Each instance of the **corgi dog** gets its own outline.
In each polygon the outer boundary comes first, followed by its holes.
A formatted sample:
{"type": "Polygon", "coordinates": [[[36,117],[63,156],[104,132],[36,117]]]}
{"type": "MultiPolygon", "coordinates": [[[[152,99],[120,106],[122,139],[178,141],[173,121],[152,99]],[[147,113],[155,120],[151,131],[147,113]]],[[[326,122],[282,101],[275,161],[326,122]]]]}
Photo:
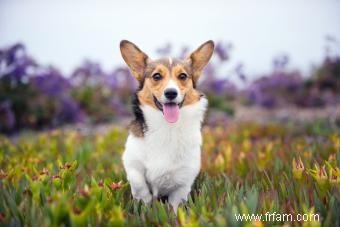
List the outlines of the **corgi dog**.
{"type": "Polygon", "coordinates": [[[214,41],[208,41],[203,44],[185,59],[167,58],[152,60],[134,44],[124,39],[120,44],[121,54],[132,74],[137,80],[139,84],[139,88],[133,97],[132,103],[135,119],[131,122],[129,135],[126,142],[122,159],[127,178],[130,184],[133,198],[149,203],[154,199],[166,196],[176,214],[180,202],[187,201],[187,197],[191,190],[192,185],[200,170],[201,162],[201,147],[202,141],[201,126],[207,107],[208,102],[204,95],[195,88],[203,69],[211,58],[214,48],[214,41]]]}

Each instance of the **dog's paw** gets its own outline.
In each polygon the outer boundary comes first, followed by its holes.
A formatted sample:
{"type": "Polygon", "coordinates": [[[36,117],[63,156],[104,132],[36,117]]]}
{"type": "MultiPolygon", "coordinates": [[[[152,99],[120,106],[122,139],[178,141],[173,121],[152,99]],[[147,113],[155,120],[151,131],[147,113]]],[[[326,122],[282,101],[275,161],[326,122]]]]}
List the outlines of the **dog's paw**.
{"type": "Polygon", "coordinates": [[[150,203],[152,200],[152,196],[149,192],[147,195],[141,197],[141,200],[146,204],[150,204],[150,203]]]}
{"type": "Polygon", "coordinates": [[[177,215],[177,211],[180,204],[187,201],[187,199],[185,198],[181,199],[175,200],[169,200],[169,204],[170,203],[173,210],[175,214],[176,217],[177,215]]]}
{"type": "Polygon", "coordinates": [[[188,199],[188,195],[190,191],[190,188],[181,188],[173,192],[169,195],[169,202],[171,205],[176,216],[177,216],[177,212],[178,206],[182,203],[187,201],[188,199]]]}
{"type": "Polygon", "coordinates": [[[145,204],[149,204],[151,202],[152,198],[152,196],[148,189],[144,189],[140,190],[132,190],[132,194],[134,199],[138,200],[142,200],[145,204]]]}

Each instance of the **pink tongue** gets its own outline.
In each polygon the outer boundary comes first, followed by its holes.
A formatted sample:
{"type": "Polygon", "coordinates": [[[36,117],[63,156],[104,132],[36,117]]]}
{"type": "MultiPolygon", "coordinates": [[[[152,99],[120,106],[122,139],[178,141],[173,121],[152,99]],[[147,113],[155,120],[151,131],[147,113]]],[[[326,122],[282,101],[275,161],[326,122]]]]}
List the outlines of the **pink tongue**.
{"type": "Polygon", "coordinates": [[[179,115],[179,106],[176,104],[167,104],[163,105],[163,113],[165,118],[168,123],[173,123],[177,122],[179,115]]]}

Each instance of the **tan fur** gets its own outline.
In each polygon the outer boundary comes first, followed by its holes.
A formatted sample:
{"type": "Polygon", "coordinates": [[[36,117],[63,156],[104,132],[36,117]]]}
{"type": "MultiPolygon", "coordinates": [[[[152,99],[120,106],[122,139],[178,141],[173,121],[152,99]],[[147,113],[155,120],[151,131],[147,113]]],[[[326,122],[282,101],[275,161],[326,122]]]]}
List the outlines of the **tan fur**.
{"type": "Polygon", "coordinates": [[[125,40],[122,40],[120,44],[121,53],[123,58],[129,67],[133,76],[139,81],[142,81],[144,76],[143,75],[144,70],[147,64],[148,58],[148,56],[140,50],[137,46],[130,42],[125,40]]]}
{"type": "Polygon", "coordinates": [[[194,81],[196,82],[199,78],[201,74],[203,69],[209,61],[213,53],[214,45],[213,41],[208,41],[203,44],[190,55],[189,59],[188,59],[191,65],[193,76],[194,81]]]}
{"type": "Polygon", "coordinates": [[[195,85],[200,76],[203,69],[210,59],[213,52],[214,45],[212,41],[209,41],[203,44],[190,55],[188,59],[182,60],[169,58],[156,60],[152,60],[135,45],[128,41],[122,41],[121,48],[122,55],[132,73],[143,86],[137,95],[141,104],[151,106],[157,109],[156,104],[155,106],[153,95],[159,100],[162,95],[166,86],[170,79],[174,80],[177,84],[184,98],[183,105],[190,105],[200,100],[201,93],[195,89],[195,85]],[[155,73],[159,73],[164,78],[159,81],[155,81],[152,77],[155,73]],[[182,81],[177,78],[182,73],[184,73],[188,76],[186,80],[182,81]]]}
{"type": "Polygon", "coordinates": [[[151,76],[147,75],[144,81],[144,85],[141,91],[138,92],[138,96],[141,103],[142,104],[150,105],[154,107],[155,108],[157,108],[154,103],[153,96],[155,96],[158,100],[163,95],[164,89],[168,82],[170,78],[170,72],[168,68],[162,64],[157,64],[154,69],[150,74],[150,75],[151,76]],[[155,81],[152,79],[152,75],[156,74],[154,73],[158,73],[163,76],[163,79],[159,81],[155,81]]]}

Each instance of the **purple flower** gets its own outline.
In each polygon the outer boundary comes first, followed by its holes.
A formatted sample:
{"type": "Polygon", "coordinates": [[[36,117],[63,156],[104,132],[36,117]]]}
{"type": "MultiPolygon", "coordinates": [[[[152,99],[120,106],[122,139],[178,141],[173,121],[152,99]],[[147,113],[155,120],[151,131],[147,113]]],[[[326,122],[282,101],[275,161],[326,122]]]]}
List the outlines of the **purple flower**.
{"type": "Polygon", "coordinates": [[[297,91],[298,92],[303,89],[304,84],[301,76],[298,72],[294,72],[288,73],[281,71],[274,71],[272,74],[266,75],[255,81],[248,87],[247,92],[248,99],[253,103],[260,106],[271,108],[280,104],[282,105],[285,104],[294,103],[293,98],[298,95],[297,91]]]}
{"type": "Polygon", "coordinates": [[[224,95],[233,96],[236,94],[237,90],[237,89],[236,85],[229,81],[229,80],[221,78],[218,79],[213,76],[207,76],[199,85],[199,87],[203,92],[216,95],[224,95]]]}
{"type": "Polygon", "coordinates": [[[50,67],[31,79],[31,82],[34,87],[43,94],[48,96],[51,97],[56,97],[65,94],[70,91],[71,85],[69,81],[60,74],[60,72],[55,69],[50,67]]]}
{"type": "Polygon", "coordinates": [[[231,44],[225,44],[221,42],[218,42],[215,47],[215,52],[221,61],[227,61],[229,58],[229,51],[231,50],[232,46],[231,44]]]}
{"type": "Polygon", "coordinates": [[[71,80],[74,85],[79,86],[87,85],[90,86],[96,85],[102,83],[105,79],[106,75],[101,68],[100,64],[98,63],[93,62],[89,60],[85,60],[82,65],[75,69],[71,76],[71,80]]]}
{"type": "Polygon", "coordinates": [[[1,51],[0,57],[0,61],[5,61],[6,65],[10,65],[14,63],[15,63],[16,60],[21,58],[27,55],[26,54],[25,48],[21,43],[17,43],[19,44],[16,44],[3,51],[1,51]]]}
{"type": "Polygon", "coordinates": [[[244,64],[240,63],[236,66],[235,71],[235,72],[242,81],[245,82],[247,81],[247,79],[243,71],[243,65],[244,64]]]}
{"type": "Polygon", "coordinates": [[[177,56],[181,59],[184,59],[188,57],[189,57],[189,48],[187,46],[183,46],[181,49],[180,54],[177,56]]]}
{"type": "Polygon", "coordinates": [[[14,85],[24,82],[24,83],[28,81],[28,77],[32,74],[37,65],[33,59],[27,55],[24,46],[21,44],[17,44],[13,46],[6,49],[0,50],[0,78],[2,78],[13,81],[14,85]]]}
{"type": "Polygon", "coordinates": [[[111,106],[114,111],[118,117],[119,116],[127,115],[129,114],[126,104],[125,106],[123,102],[122,104],[121,98],[116,96],[111,99],[111,106]]]}
{"type": "Polygon", "coordinates": [[[275,58],[274,57],[273,64],[274,70],[281,70],[286,69],[284,68],[288,65],[289,61],[289,57],[286,55],[281,55],[283,56],[279,56],[275,58]]]}
{"type": "Polygon", "coordinates": [[[55,115],[55,119],[54,119],[57,124],[68,122],[80,122],[84,120],[85,119],[85,115],[80,109],[79,105],[72,99],[68,97],[63,97],[59,102],[57,111],[55,115]]]}
{"type": "Polygon", "coordinates": [[[8,101],[4,101],[6,102],[0,103],[0,131],[10,131],[14,129],[16,123],[15,116],[14,112],[12,111],[10,102],[8,101]]]}
{"type": "Polygon", "coordinates": [[[126,67],[118,67],[111,73],[113,74],[108,75],[108,79],[107,83],[110,87],[112,89],[126,89],[131,92],[133,92],[137,87],[137,82],[131,74],[128,68],[126,67]]]}

